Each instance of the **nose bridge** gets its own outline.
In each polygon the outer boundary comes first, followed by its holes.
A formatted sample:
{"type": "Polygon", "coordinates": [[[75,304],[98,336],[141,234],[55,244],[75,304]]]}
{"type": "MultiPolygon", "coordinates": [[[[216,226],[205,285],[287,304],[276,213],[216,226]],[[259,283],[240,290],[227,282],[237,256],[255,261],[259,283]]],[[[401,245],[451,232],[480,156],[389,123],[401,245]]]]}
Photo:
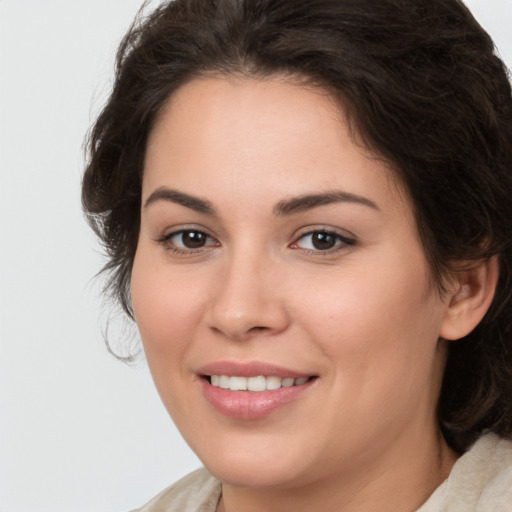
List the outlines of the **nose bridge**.
{"type": "Polygon", "coordinates": [[[253,247],[240,247],[231,251],[225,259],[222,270],[218,275],[217,284],[211,298],[209,313],[209,324],[211,328],[230,338],[239,340],[260,335],[268,336],[273,333],[279,332],[285,328],[287,323],[286,313],[283,301],[279,297],[274,281],[276,273],[276,263],[268,252],[263,250],[257,250],[253,247]]]}

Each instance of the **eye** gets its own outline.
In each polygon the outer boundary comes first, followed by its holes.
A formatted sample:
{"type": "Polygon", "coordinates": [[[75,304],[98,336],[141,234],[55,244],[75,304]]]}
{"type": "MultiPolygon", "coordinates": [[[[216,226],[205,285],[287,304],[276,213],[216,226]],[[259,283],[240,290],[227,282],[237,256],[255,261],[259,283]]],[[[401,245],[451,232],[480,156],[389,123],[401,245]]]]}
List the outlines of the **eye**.
{"type": "Polygon", "coordinates": [[[193,252],[213,246],[219,246],[218,242],[202,231],[193,229],[189,229],[185,230],[182,230],[171,233],[165,236],[159,241],[168,249],[180,253],[188,253],[193,252]]]}
{"type": "Polygon", "coordinates": [[[327,252],[355,244],[354,240],[341,235],[335,232],[324,230],[316,230],[304,234],[299,237],[297,241],[293,243],[291,247],[295,249],[297,248],[318,253],[319,252],[327,252]]]}

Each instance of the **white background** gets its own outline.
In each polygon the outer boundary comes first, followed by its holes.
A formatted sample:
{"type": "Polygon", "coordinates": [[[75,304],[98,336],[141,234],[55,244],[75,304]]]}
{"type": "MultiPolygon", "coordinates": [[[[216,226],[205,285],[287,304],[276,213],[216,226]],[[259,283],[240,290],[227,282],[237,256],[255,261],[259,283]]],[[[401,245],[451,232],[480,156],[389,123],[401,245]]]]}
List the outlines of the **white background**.
{"type": "MultiPolygon", "coordinates": [[[[0,512],[123,512],[140,505],[182,475],[200,464],[182,441],[159,400],[144,363],[134,368],[120,363],[105,351],[101,331],[104,317],[99,296],[100,281],[92,279],[103,263],[100,249],[81,214],[79,193],[83,159],[82,144],[84,136],[109,91],[115,48],[139,7],[142,0],[0,0],[0,512]]],[[[493,37],[508,66],[512,65],[512,0],[468,0],[468,5],[493,37]]]]}

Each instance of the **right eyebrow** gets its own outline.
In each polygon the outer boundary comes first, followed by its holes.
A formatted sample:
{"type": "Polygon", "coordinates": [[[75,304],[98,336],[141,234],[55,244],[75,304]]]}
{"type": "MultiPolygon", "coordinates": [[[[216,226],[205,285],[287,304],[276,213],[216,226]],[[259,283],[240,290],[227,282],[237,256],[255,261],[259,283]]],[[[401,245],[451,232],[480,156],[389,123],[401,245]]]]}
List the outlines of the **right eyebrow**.
{"type": "Polygon", "coordinates": [[[216,212],[212,204],[207,200],[180,192],[176,190],[165,187],[160,187],[150,194],[144,204],[144,209],[153,204],[160,201],[166,201],[184,206],[200,213],[211,215],[216,215],[216,212]]]}

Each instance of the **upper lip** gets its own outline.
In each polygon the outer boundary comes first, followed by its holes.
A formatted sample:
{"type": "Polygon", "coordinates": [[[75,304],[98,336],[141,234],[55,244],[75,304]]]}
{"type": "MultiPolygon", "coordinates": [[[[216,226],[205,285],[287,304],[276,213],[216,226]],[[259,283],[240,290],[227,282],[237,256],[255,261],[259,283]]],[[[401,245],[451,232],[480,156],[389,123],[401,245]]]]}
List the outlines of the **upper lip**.
{"type": "Polygon", "coordinates": [[[197,370],[197,374],[201,376],[221,375],[246,377],[267,376],[274,376],[282,378],[293,378],[310,377],[314,374],[298,371],[271,363],[259,361],[242,362],[234,361],[217,361],[207,364],[201,367],[197,370]]]}

